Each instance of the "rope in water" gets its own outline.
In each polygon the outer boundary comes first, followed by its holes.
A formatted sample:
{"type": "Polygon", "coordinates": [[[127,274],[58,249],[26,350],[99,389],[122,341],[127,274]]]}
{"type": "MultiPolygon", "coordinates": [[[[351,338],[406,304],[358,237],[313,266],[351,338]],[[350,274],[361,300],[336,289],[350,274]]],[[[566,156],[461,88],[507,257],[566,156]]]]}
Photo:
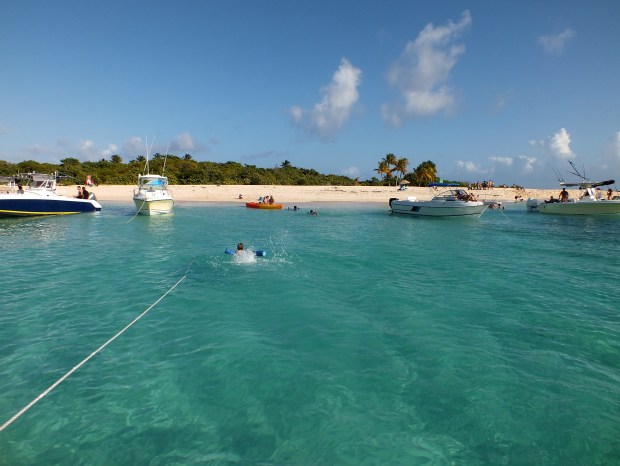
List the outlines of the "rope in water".
{"type": "Polygon", "coordinates": [[[130,219],[126,222],[129,223],[131,221],[139,214],[143,207],[146,201],[146,199],[144,199],[140,207],[137,211],[135,215],[130,219]]]}
{"type": "Polygon", "coordinates": [[[18,412],[0,427],[0,433],[20,417],[61,383],[72,374],[98,353],[132,326],[138,321],[160,302],[182,282],[187,276],[187,274],[180,279],[165,293],[156,301],[120,331],[70,370],[18,412]]]}

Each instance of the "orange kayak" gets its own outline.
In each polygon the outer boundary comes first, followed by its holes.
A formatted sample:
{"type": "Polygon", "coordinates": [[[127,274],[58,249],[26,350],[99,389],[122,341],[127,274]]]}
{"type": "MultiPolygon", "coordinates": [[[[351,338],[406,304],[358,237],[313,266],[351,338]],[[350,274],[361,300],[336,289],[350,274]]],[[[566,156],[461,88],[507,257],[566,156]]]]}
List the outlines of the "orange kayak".
{"type": "Polygon", "coordinates": [[[248,208],[263,209],[282,209],[284,205],[282,204],[266,204],[255,202],[246,202],[246,207],[248,208]]]}

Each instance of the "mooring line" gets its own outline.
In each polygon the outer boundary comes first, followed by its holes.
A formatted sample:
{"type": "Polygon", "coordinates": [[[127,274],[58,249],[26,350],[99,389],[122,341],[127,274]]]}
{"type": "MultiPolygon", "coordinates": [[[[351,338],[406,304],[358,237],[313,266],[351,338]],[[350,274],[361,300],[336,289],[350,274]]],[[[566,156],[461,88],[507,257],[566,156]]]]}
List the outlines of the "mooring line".
{"type": "Polygon", "coordinates": [[[128,223],[134,219],[140,212],[146,201],[146,199],[144,199],[141,206],[140,207],[137,211],[135,215],[130,219],[125,223],[128,223]]]}
{"type": "Polygon", "coordinates": [[[165,293],[156,301],[120,331],[70,370],[18,412],[0,427],[0,433],[20,417],[67,378],[93,357],[137,322],[179,285],[187,276],[187,274],[180,279],[165,293]]]}

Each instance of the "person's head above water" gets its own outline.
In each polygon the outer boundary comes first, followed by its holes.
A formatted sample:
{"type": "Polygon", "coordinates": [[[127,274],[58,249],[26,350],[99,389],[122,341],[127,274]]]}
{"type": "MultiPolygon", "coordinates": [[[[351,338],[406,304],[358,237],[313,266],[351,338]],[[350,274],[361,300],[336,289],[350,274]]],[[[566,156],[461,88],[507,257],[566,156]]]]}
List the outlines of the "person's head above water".
{"type": "Polygon", "coordinates": [[[238,243],[237,248],[237,250],[243,250],[244,248],[244,247],[243,243],[238,243]]]}

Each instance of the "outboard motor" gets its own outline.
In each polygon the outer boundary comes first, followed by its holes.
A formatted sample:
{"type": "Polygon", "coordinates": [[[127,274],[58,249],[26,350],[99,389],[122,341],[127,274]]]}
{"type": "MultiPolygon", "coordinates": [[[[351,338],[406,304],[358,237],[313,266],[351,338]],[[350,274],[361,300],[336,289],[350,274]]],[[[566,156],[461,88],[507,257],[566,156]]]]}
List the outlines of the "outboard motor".
{"type": "Polygon", "coordinates": [[[399,200],[399,198],[390,198],[389,201],[389,205],[391,209],[392,206],[393,201],[399,200]]]}

